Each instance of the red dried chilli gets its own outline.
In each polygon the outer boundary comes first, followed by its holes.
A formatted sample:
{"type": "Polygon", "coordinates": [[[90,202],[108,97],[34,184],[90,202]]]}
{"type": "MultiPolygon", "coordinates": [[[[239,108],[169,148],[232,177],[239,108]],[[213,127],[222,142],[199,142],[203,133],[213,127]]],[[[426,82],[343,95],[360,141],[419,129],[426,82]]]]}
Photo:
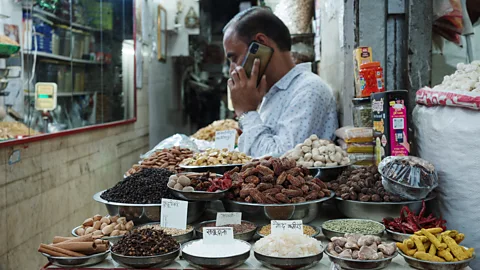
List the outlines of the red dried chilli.
{"type": "Polygon", "coordinates": [[[446,231],[446,221],[440,218],[435,217],[431,214],[425,218],[424,215],[426,208],[425,200],[422,203],[422,208],[419,215],[415,215],[406,205],[401,210],[400,217],[392,219],[383,218],[383,222],[387,229],[397,232],[402,233],[412,234],[422,229],[423,228],[427,229],[432,228],[441,228],[446,231]]]}

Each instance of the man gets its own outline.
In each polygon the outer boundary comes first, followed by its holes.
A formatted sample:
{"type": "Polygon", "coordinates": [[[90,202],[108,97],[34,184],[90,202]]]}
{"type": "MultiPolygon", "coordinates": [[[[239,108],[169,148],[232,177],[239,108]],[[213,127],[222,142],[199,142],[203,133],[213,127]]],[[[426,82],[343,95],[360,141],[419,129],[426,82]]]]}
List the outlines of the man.
{"type": "Polygon", "coordinates": [[[311,63],[295,65],[290,55],[291,45],[291,39],[289,31],[285,24],[269,10],[264,8],[254,7],[238,14],[225,26],[223,43],[226,54],[230,62],[230,73],[231,77],[228,82],[231,93],[231,99],[243,133],[239,140],[239,150],[255,157],[259,157],[263,155],[281,155],[303,141],[311,135],[316,134],[319,138],[333,139],[334,133],[338,126],[336,110],[336,103],[331,89],[318,76],[311,72],[311,63]],[[249,79],[241,65],[247,53],[248,47],[252,40],[275,49],[272,57],[258,87],[256,82],[260,63],[256,60],[249,79]]]}

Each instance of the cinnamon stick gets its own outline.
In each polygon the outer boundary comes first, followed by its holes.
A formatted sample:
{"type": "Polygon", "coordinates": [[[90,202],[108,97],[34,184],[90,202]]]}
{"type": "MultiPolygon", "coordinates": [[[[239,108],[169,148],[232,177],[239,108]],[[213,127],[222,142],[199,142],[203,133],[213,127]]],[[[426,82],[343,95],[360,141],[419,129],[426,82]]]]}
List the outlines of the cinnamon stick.
{"type": "MultiPolygon", "coordinates": [[[[53,251],[54,252],[63,254],[68,255],[64,257],[82,257],[86,256],[84,254],[60,247],[57,247],[53,245],[40,244],[39,251],[41,247],[42,251],[43,250],[53,251]]],[[[51,255],[54,256],[56,255],[51,255]]]]}
{"type": "Polygon", "coordinates": [[[50,255],[50,256],[59,257],[71,257],[71,256],[61,253],[46,249],[45,248],[40,246],[38,249],[38,252],[44,253],[50,255]]]}
{"type": "Polygon", "coordinates": [[[53,239],[53,244],[55,244],[66,241],[71,240],[78,238],[79,237],[69,237],[55,236],[53,239]]]}
{"type": "MultiPolygon", "coordinates": [[[[70,239],[71,238],[67,237],[58,237],[59,239],[64,238],[69,238],[69,239],[64,241],[58,242],[60,243],[75,242],[93,242],[94,240],[93,236],[91,234],[87,234],[89,235],[86,235],[78,237],[74,237],[70,239]]],[[[58,243],[54,243],[54,244],[58,244],[58,243]]]]}
{"type": "Polygon", "coordinates": [[[97,253],[97,245],[93,242],[74,242],[67,241],[56,244],[52,246],[57,247],[72,251],[84,253],[97,253]]]}

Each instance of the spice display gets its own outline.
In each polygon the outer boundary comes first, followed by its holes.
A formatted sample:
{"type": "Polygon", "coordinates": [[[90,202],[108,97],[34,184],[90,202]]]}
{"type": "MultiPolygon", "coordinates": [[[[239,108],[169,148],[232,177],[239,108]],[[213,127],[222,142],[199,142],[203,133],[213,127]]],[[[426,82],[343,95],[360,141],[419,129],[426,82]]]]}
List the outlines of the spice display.
{"type": "Polygon", "coordinates": [[[381,234],[385,228],[379,223],[374,221],[358,219],[339,219],[335,220],[331,220],[323,223],[322,228],[332,231],[342,233],[370,234],[381,234]]]}
{"type": "Polygon", "coordinates": [[[29,136],[37,135],[42,134],[28,127],[24,124],[19,122],[0,122],[0,140],[4,140],[13,139],[19,136],[29,136]]]}
{"type": "Polygon", "coordinates": [[[309,236],[305,235],[283,233],[276,235],[269,235],[257,241],[254,246],[254,251],[263,255],[275,257],[294,258],[298,257],[302,257],[314,255],[321,253],[323,249],[321,242],[309,236]]]}
{"type": "Polygon", "coordinates": [[[353,118],[354,126],[357,127],[373,127],[372,112],[372,108],[370,99],[369,97],[367,98],[354,98],[353,101],[354,106],[353,109],[353,118]]]}
{"type": "Polygon", "coordinates": [[[189,225],[188,224],[185,230],[173,228],[169,228],[161,227],[160,224],[147,224],[149,225],[145,225],[138,228],[140,230],[147,228],[149,228],[155,230],[161,230],[165,233],[169,235],[175,236],[187,234],[193,230],[193,226],[189,225]]]}
{"type": "Polygon", "coordinates": [[[311,176],[308,169],[304,167],[296,167],[296,161],[286,158],[273,158],[269,157],[261,160],[257,160],[242,166],[241,171],[238,167],[224,174],[223,178],[229,178],[233,181],[231,191],[227,194],[227,198],[233,200],[252,203],[270,204],[299,203],[319,199],[331,194],[327,187],[327,185],[320,180],[311,176]]]}
{"type": "Polygon", "coordinates": [[[405,239],[403,243],[396,243],[397,248],[406,255],[420,260],[436,262],[456,262],[466,260],[473,257],[474,252],[474,248],[466,248],[459,245],[465,238],[465,235],[455,230],[450,230],[446,231],[442,228],[432,228],[428,229],[422,229],[414,233],[409,239],[405,239]]]}
{"type": "Polygon", "coordinates": [[[243,254],[249,252],[251,248],[249,244],[243,241],[238,240],[234,239],[232,243],[226,244],[205,244],[202,239],[190,242],[184,245],[181,252],[194,256],[206,258],[222,258],[235,256],[243,254]]]}
{"type": "Polygon", "coordinates": [[[355,169],[349,169],[345,171],[339,176],[337,180],[327,183],[327,187],[335,192],[336,196],[340,197],[345,200],[353,200],[367,202],[371,201],[374,202],[398,202],[403,200],[400,196],[391,194],[385,190],[382,184],[381,177],[376,166],[372,165],[372,166],[355,169]]]}
{"type": "Polygon", "coordinates": [[[192,173],[176,175],[171,175],[167,184],[171,188],[178,190],[187,192],[202,191],[213,192],[225,190],[229,189],[231,187],[232,183],[231,179],[225,178],[219,178],[216,174],[207,172],[208,173],[192,173]]]}
{"type": "Polygon", "coordinates": [[[178,165],[185,159],[193,157],[193,152],[189,149],[177,147],[173,147],[169,149],[163,149],[160,151],[153,152],[149,157],[143,160],[138,164],[133,165],[131,169],[126,172],[126,176],[129,176],[133,174],[138,172],[144,168],[164,168],[176,173],[177,172],[181,172],[182,170],[178,165]]]}
{"type": "Polygon", "coordinates": [[[433,86],[433,90],[440,91],[463,92],[480,92],[480,61],[474,61],[468,64],[461,63],[457,64],[457,69],[454,74],[445,76],[443,79],[442,83],[434,87],[433,86]]]}
{"type": "Polygon", "coordinates": [[[127,234],[112,247],[112,252],[127,256],[151,256],[160,255],[172,252],[179,249],[180,247],[179,243],[170,235],[161,230],[155,230],[148,228],[140,230],[135,229],[127,234]]]}
{"type": "Polygon", "coordinates": [[[52,244],[40,244],[38,251],[49,255],[55,257],[84,257],[88,255],[91,255],[104,252],[109,249],[109,241],[98,239],[90,234],[85,236],[77,237],[65,237],[55,236],[52,244]]]}
{"type": "MultiPolygon", "coordinates": [[[[215,139],[216,132],[226,130],[239,129],[238,123],[234,120],[230,119],[227,119],[223,120],[219,120],[215,121],[211,124],[203,128],[199,129],[196,133],[191,136],[196,139],[210,141],[214,141],[215,139]]],[[[237,141],[238,139],[238,134],[237,136],[237,141]]]]}
{"type": "Polygon", "coordinates": [[[166,169],[145,168],[139,172],[127,177],[122,181],[118,183],[113,187],[103,192],[100,197],[105,200],[115,202],[137,204],[160,204],[162,199],[163,198],[174,199],[174,198],[167,186],[169,178],[173,173],[166,169]]]}
{"type": "Polygon", "coordinates": [[[361,260],[377,260],[390,257],[394,254],[396,250],[395,243],[382,243],[381,238],[377,236],[357,234],[345,234],[344,237],[333,237],[327,247],[327,251],[334,256],[339,258],[361,260]]]}
{"type": "Polygon", "coordinates": [[[235,151],[231,152],[226,149],[219,150],[217,149],[207,149],[205,152],[195,153],[192,158],[187,158],[180,164],[188,166],[209,166],[220,165],[239,164],[243,164],[248,162],[252,159],[243,153],[235,151]]]}
{"type": "Polygon", "coordinates": [[[423,228],[427,229],[432,228],[436,228],[438,227],[444,230],[447,229],[445,225],[446,221],[440,218],[437,218],[432,214],[424,218],[424,214],[426,210],[426,205],[424,200],[422,203],[422,208],[417,216],[406,206],[403,207],[400,212],[400,217],[392,219],[388,219],[384,218],[383,222],[387,229],[395,232],[411,234],[422,229],[423,228]]]}
{"type": "Polygon", "coordinates": [[[346,152],[342,148],[327,140],[318,139],[317,135],[312,135],[303,142],[303,143],[296,145],[295,148],[287,152],[284,157],[290,158],[295,160],[298,166],[303,166],[308,168],[315,167],[330,167],[344,165],[348,165],[350,161],[346,152]]]}
{"type": "MultiPolygon", "coordinates": [[[[312,236],[316,234],[317,232],[317,230],[311,226],[307,225],[303,225],[303,234],[307,235],[308,236],[312,236]]],[[[269,224],[264,226],[259,230],[259,234],[265,236],[266,236],[271,234],[271,224],[269,224]]]]}
{"type": "Polygon", "coordinates": [[[102,237],[107,236],[120,236],[125,234],[129,231],[133,229],[134,225],[133,221],[127,221],[125,217],[111,216],[106,216],[96,215],[91,218],[86,219],[83,223],[82,226],[76,229],[75,232],[78,236],[81,236],[91,234],[94,236],[98,236],[102,237]]]}
{"type": "Polygon", "coordinates": [[[229,224],[220,226],[216,226],[216,223],[214,222],[209,223],[205,224],[198,228],[199,231],[202,232],[204,227],[232,227],[233,229],[233,233],[236,234],[241,234],[253,231],[254,230],[257,228],[255,224],[248,222],[242,221],[241,224],[229,224]]]}

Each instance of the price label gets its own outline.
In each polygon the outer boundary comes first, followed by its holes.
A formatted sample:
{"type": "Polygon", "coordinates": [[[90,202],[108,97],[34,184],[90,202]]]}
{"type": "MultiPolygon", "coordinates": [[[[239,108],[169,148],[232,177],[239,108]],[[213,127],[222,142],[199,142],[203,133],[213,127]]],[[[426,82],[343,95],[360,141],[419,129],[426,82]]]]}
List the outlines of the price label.
{"type": "Polygon", "coordinates": [[[229,151],[233,151],[235,146],[235,141],[237,133],[237,131],[235,130],[226,130],[222,131],[217,131],[215,137],[215,144],[214,144],[216,149],[223,149],[225,148],[229,150],[229,151]]]}
{"type": "Polygon", "coordinates": [[[184,230],[186,229],[187,223],[188,202],[186,201],[167,199],[162,198],[161,214],[161,218],[160,222],[162,227],[179,229],[184,230]]]}
{"type": "Polygon", "coordinates": [[[271,223],[271,233],[274,234],[288,233],[299,234],[303,234],[303,225],[302,220],[272,220],[271,223]]]}
{"type": "Polygon", "coordinates": [[[221,226],[229,224],[241,224],[242,213],[240,212],[217,212],[216,225],[217,226],[221,226]]]}
{"type": "Polygon", "coordinates": [[[231,227],[203,227],[203,242],[206,244],[228,244],[233,242],[234,240],[233,232],[233,228],[231,227]]]}

